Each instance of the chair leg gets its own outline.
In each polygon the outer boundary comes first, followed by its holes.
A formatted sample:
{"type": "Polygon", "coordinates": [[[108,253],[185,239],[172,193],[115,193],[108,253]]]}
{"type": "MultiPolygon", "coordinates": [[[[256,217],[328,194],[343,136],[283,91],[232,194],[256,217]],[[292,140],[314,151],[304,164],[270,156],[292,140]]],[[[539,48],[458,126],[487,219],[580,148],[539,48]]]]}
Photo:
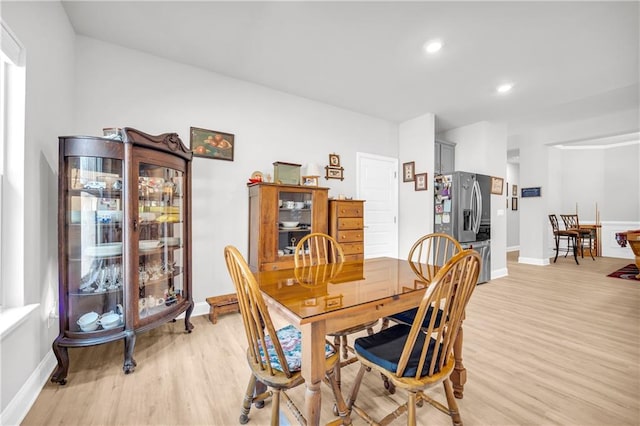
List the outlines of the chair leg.
{"type": "Polygon", "coordinates": [[[348,350],[348,342],[346,334],[341,337],[341,345],[342,355],[345,360],[348,359],[349,355],[348,350]]]}
{"type": "Polygon", "coordinates": [[[579,238],[575,237],[573,239],[574,246],[573,244],[573,250],[574,258],[577,264],[579,265],[578,256],[577,258],[578,250],[578,239],[579,238]]]}
{"type": "Polygon", "coordinates": [[[281,389],[273,389],[272,401],[271,424],[271,426],[279,426],[280,422],[279,423],[280,406],[279,401],[280,403],[280,395],[281,389]]]}
{"type": "Polygon", "coordinates": [[[350,395],[346,402],[347,409],[350,413],[357,397],[359,390],[364,374],[366,371],[366,367],[361,364],[358,372],[355,378],[353,383],[353,387],[350,395]]]}
{"type": "Polygon", "coordinates": [[[453,426],[462,426],[462,421],[459,412],[458,408],[453,392],[451,384],[447,379],[443,383],[448,405],[449,413],[450,417],[451,415],[453,426]]]}
{"type": "Polygon", "coordinates": [[[256,377],[252,374],[244,397],[239,420],[240,424],[246,424],[249,420],[248,416],[253,400],[254,391],[256,383],[256,377]]]}
{"type": "Polygon", "coordinates": [[[383,318],[380,331],[382,331],[389,327],[389,319],[387,317],[383,318]]]}
{"type": "Polygon", "coordinates": [[[556,263],[559,252],[559,236],[556,235],[555,238],[555,247],[556,255],[555,253],[554,263],[556,263]]]}
{"type": "MultiPolygon", "coordinates": [[[[334,376],[336,371],[334,370],[327,373],[327,378],[332,389],[335,401],[334,414],[338,415],[341,420],[343,425],[351,425],[351,419],[349,415],[350,411],[343,397],[339,384],[334,376]]],[[[338,367],[339,372],[339,361],[335,363],[338,367]]]]}
{"type": "Polygon", "coordinates": [[[408,411],[407,426],[415,426],[416,424],[416,393],[412,392],[409,392],[408,399],[408,411]]]}

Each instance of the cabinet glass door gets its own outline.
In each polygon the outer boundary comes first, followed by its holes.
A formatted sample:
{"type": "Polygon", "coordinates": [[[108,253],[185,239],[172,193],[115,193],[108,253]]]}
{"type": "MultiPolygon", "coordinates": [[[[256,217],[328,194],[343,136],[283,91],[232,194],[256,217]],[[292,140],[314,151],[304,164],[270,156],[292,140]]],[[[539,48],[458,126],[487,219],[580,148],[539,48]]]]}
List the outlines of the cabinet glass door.
{"type": "Polygon", "coordinates": [[[68,214],[66,218],[67,264],[67,317],[69,321],[68,330],[73,333],[99,333],[105,330],[122,329],[124,324],[123,301],[123,273],[122,256],[123,248],[122,161],[117,159],[94,157],[68,157],[67,161],[68,179],[66,183],[65,203],[68,214]]]}
{"type": "Polygon", "coordinates": [[[297,242],[307,234],[311,232],[312,218],[312,192],[296,192],[280,191],[278,203],[279,204],[278,215],[278,256],[289,256],[294,254],[297,242]]]}
{"type": "Polygon", "coordinates": [[[184,294],[184,240],[183,236],[184,222],[183,189],[184,172],[176,169],[144,163],[140,163],[138,173],[138,251],[138,318],[143,321],[147,318],[161,314],[188,296],[184,294]]]}

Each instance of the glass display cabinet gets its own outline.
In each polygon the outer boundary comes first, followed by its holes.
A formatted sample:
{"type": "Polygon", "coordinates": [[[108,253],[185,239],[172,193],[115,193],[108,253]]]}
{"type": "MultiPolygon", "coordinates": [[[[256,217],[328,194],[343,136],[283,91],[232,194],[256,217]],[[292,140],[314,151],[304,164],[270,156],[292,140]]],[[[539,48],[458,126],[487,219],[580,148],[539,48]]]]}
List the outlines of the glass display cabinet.
{"type": "Polygon", "coordinates": [[[193,307],[191,291],[191,201],[191,153],[175,133],[152,136],[131,128],[124,128],[109,138],[77,136],[59,138],[59,193],[58,204],[59,310],[60,332],[52,346],[59,365],[50,380],[65,385],[69,366],[67,348],[89,346],[124,339],[125,345],[123,371],[132,373],[136,365],[133,355],[136,334],[159,326],[185,312],[185,330],[190,333],[193,328],[190,318],[193,307]]]}
{"type": "Polygon", "coordinates": [[[253,271],[275,270],[294,267],[293,254],[298,241],[307,234],[313,232],[327,233],[328,219],[328,188],[310,187],[295,185],[281,185],[262,182],[249,184],[249,265],[253,271]]]}

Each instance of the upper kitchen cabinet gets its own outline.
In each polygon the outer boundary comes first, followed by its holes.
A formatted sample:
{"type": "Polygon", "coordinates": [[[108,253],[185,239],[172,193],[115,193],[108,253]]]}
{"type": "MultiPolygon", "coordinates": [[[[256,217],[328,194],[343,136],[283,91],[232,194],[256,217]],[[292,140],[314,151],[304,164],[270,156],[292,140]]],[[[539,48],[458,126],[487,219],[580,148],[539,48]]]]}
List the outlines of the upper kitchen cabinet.
{"type": "Polygon", "coordinates": [[[65,385],[69,366],[68,347],[84,347],[124,339],[124,372],[131,373],[136,365],[133,355],[136,334],[153,328],[174,319],[184,312],[186,332],[192,331],[190,317],[193,307],[191,288],[191,153],[175,133],[153,136],[125,127],[111,138],[78,136],[59,137],[58,225],[59,313],[60,333],[52,345],[59,365],[50,380],[65,385]]]}
{"type": "Polygon", "coordinates": [[[435,163],[435,167],[434,174],[440,174],[444,172],[450,172],[455,171],[455,148],[456,144],[454,143],[440,140],[436,140],[434,144],[435,148],[435,153],[434,157],[435,163]]]}

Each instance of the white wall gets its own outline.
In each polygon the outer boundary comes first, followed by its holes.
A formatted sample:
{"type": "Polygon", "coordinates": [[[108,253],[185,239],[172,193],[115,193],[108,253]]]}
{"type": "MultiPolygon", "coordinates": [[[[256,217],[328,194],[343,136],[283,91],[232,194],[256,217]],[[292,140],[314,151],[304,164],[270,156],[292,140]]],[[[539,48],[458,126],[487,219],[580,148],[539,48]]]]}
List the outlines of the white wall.
{"type": "Polygon", "coordinates": [[[398,258],[406,258],[414,242],[421,236],[433,232],[433,189],[434,163],[434,144],[435,118],[433,114],[426,114],[402,123],[399,128],[399,177],[399,236],[399,243],[398,258]],[[403,182],[402,175],[402,163],[415,161],[415,173],[428,173],[427,186],[427,191],[415,191],[415,182],[403,182]]]}
{"type": "Polygon", "coordinates": [[[193,166],[193,293],[195,302],[203,304],[207,296],[234,292],[223,258],[223,248],[232,243],[246,254],[248,237],[247,179],[255,169],[273,174],[272,162],[281,161],[303,164],[315,162],[323,166],[327,164],[329,152],[339,154],[344,171],[345,181],[321,179],[321,185],[330,188],[329,196],[355,195],[355,155],[357,151],[393,157],[398,155],[397,125],[381,120],[287,94],[85,37],[77,37],[77,118],[75,131],[84,134],[100,135],[103,127],[133,127],[152,134],[176,131],[188,146],[190,126],[222,131],[235,134],[234,162],[195,158],[193,166]]]}
{"type": "MultiPolygon", "coordinates": [[[[502,178],[506,180],[507,172],[506,168],[507,160],[507,129],[505,123],[494,123],[485,121],[451,130],[443,133],[443,139],[456,143],[455,170],[479,173],[502,178]]],[[[505,210],[504,191],[502,195],[491,195],[491,275],[492,279],[507,275],[506,258],[506,246],[507,230],[505,210]]]]}
{"type": "Polygon", "coordinates": [[[507,171],[506,180],[509,184],[508,192],[505,197],[506,201],[505,204],[507,220],[507,241],[506,243],[507,251],[518,250],[520,242],[519,240],[520,218],[520,196],[519,173],[519,164],[515,163],[507,163],[507,171]],[[516,197],[518,204],[518,210],[512,210],[512,199],[516,197]],[[517,192],[515,196],[513,194],[513,185],[517,186],[517,192]]]}
{"type": "Polygon", "coordinates": [[[520,223],[520,262],[533,264],[548,265],[552,244],[548,215],[575,212],[577,202],[581,223],[595,222],[595,204],[597,201],[603,223],[602,246],[611,248],[603,252],[604,256],[628,257],[628,253],[610,246],[614,243],[615,230],[622,230],[640,227],[640,171],[637,167],[640,157],[638,145],[596,150],[560,150],[551,146],[564,142],[603,138],[607,136],[636,133],[640,128],[640,118],[638,108],[592,118],[538,129],[524,134],[514,135],[509,138],[509,149],[520,148],[520,188],[542,186],[542,197],[519,199],[520,223]]]}
{"type": "MultiPolygon", "coordinates": [[[[50,352],[51,344],[58,332],[58,321],[48,322],[49,312],[57,310],[57,203],[58,135],[66,133],[73,127],[74,58],[73,31],[59,2],[2,2],[2,18],[16,35],[26,49],[26,111],[25,150],[24,247],[24,281],[13,285],[24,285],[24,303],[39,306],[34,310],[27,310],[27,316],[5,335],[2,342],[1,393],[2,424],[8,424],[16,420],[13,414],[22,412],[15,397],[23,384],[38,376],[41,363],[50,352]]],[[[41,379],[46,380],[50,370],[41,379]]]]}

